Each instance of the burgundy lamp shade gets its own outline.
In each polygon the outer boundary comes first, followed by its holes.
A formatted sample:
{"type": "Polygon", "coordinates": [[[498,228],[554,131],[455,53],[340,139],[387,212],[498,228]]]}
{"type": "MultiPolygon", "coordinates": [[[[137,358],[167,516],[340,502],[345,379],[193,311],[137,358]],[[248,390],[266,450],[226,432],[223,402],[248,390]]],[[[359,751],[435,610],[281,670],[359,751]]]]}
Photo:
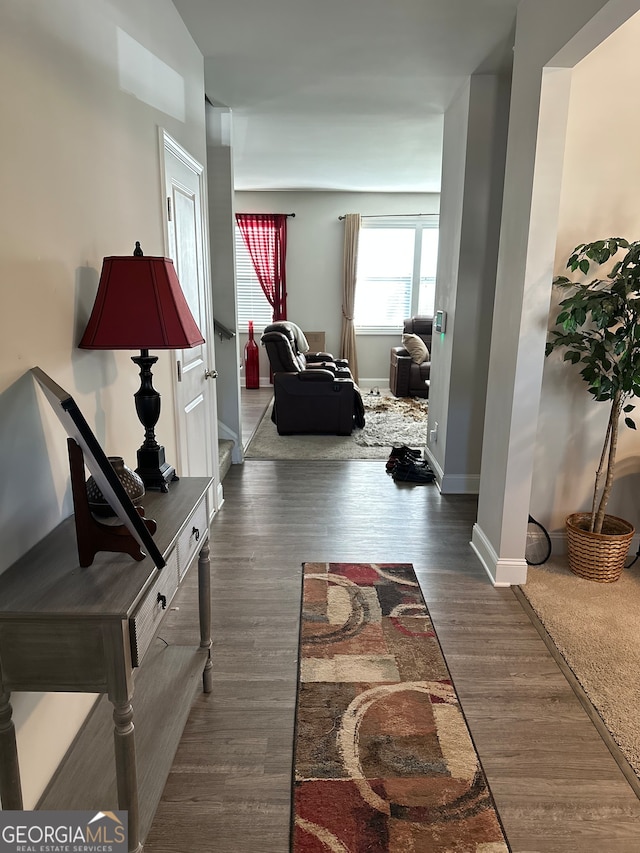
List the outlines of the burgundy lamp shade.
{"type": "Polygon", "coordinates": [[[136,470],[146,486],[167,491],[169,482],[178,479],[174,468],[166,461],[164,447],[157,442],[154,430],[160,415],[160,395],[153,386],[152,367],[158,360],[157,356],[148,354],[150,349],[184,349],[196,346],[205,342],[186,301],[176,274],[172,260],[162,257],[145,257],[138,241],[133,256],[117,256],[104,258],[98,290],[90,318],[79,346],[88,349],[106,350],[125,349],[140,349],[140,355],[131,358],[140,370],[141,387],[134,396],[137,415],[145,430],[144,442],[137,452],[138,466],[136,470]]]}
{"type": "Polygon", "coordinates": [[[164,257],[138,256],[114,256],[104,258],[97,295],[87,327],[79,344],[80,348],[105,350],[120,349],[185,349],[205,342],[196,323],[182,291],[172,260],[164,257]]]}

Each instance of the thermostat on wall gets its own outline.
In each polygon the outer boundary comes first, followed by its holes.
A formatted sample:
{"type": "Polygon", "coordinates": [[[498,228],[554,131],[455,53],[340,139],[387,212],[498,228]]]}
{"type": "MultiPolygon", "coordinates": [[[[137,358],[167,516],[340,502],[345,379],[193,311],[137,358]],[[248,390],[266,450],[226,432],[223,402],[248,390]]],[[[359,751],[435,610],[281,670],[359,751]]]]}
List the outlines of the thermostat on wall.
{"type": "Polygon", "coordinates": [[[440,310],[436,312],[434,325],[435,331],[439,332],[444,333],[446,328],[446,312],[440,310]]]}

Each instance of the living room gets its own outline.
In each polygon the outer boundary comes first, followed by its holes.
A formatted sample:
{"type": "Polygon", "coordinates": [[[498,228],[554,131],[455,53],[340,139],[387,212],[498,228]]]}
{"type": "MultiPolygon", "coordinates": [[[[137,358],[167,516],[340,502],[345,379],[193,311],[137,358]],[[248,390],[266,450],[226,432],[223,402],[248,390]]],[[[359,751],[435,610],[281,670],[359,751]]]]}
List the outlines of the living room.
{"type": "MultiPolygon", "coordinates": [[[[0,454],[3,465],[2,569],[6,568],[72,512],[67,457],[59,425],[37,396],[27,371],[37,363],[75,394],[106,449],[134,459],[141,434],[132,399],[138,384],[128,353],[87,354],[76,349],[105,256],[130,253],[138,239],[151,255],[165,253],[157,146],[158,125],[164,126],[202,164],[207,161],[203,57],[172,3],[17,3],[3,2],[0,98],[5,116],[3,182],[7,215],[0,237],[4,276],[0,411],[0,454]],[[137,87],[135,95],[118,59],[118,33],[124,32],[182,77],[181,99],[168,106],[137,87]]],[[[514,98],[508,148],[497,302],[491,356],[487,350],[488,386],[478,394],[488,403],[483,454],[476,445],[478,409],[464,411],[434,453],[462,500],[470,476],[480,491],[479,510],[464,522],[476,525],[476,544],[495,583],[508,585],[522,580],[522,544],[533,483],[535,509],[547,512],[553,526],[567,495],[549,511],[558,467],[545,455],[559,444],[546,442],[541,456],[536,440],[550,285],[535,295],[531,285],[549,277],[556,241],[557,196],[549,200],[535,168],[542,68],[569,43],[563,66],[568,69],[638,10],[638,3],[524,0],[519,9],[514,98]],[[471,465],[460,448],[471,448],[476,455],[471,465]],[[542,270],[529,265],[531,256],[541,259],[542,270]]],[[[70,694],[16,695],[13,716],[18,728],[26,807],[34,806],[92,706],[92,697],[70,694]]],[[[459,149],[440,203],[441,217],[454,211],[445,278],[457,278],[461,268],[470,287],[477,262],[477,230],[465,232],[466,146],[457,128],[465,127],[464,107],[474,106],[471,87],[453,106],[449,143],[459,149]]],[[[621,156],[612,151],[606,165],[617,170],[588,202],[565,207],[567,219],[582,210],[585,227],[635,228],[635,185],[621,156]],[[625,221],[606,219],[605,208],[624,211],[625,221]],[[612,182],[616,187],[615,205],[608,196],[612,182]]],[[[442,385],[431,402],[441,424],[468,401],[467,356],[459,361],[450,336],[440,343],[439,364],[442,385]]],[[[297,213],[293,232],[325,221],[334,249],[330,254],[335,268],[342,229],[337,217],[352,210],[354,199],[331,195],[312,212],[314,192],[287,199],[280,209],[297,213]]],[[[502,800],[515,823],[527,812],[529,792],[508,792],[509,775],[515,789],[524,786],[530,767],[513,766],[499,749],[502,800]]],[[[160,429],[169,456],[176,459],[178,442],[171,412],[173,366],[164,354],[157,365],[157,384],[166,406],[160,429]]],[[[543,427],[553,438],[562,433],[552,415],[560,411],[564,423],[576,409],[563,398],[564,380],[546,392],[543,427]]],[[[242,527],[247,547],[230,543],[223,559],[254,568],[264,545],[246,520],[242,527]]],[[[233,492],[237,514],[274,488],[275,475],[265,476],[261,486],[237,473],[233,492]]],[[[366,518],[360,519],[344,551],[332,550],[330,557],[355,558],[359,541],[389,559],[382,534],[366,534],[366,518]]],[[[322,558],[321,547],[335,532],[327,521],[320,532],[308,531],[301,559],[322,558]]],[[[447,603],[466,592],[473,599],[479,587],[453,575],[445,560],[438,572],[451,580],[447,603]]],[[[586,417],[579,417],[566,443],[592,445],[586,417]]],[[[486,620],[498,622],[506,614],[484,568],[479,569],[495,604],[486,620]]],[[[457,672],[467,671],[468,696],[484,687],[471,673],[468,642],[457,672]]],[[[262,568],[275,570],[292,544],[268,540],[274,556],[262,568]]],[[[408,524],[398,506],[384,534],[389,542],[408,524]]],[[[234,853],[242,850],[242,828],[252,807],[245,801],[241,820],[237,812],[234,853]]],[[[323,518],[339,522],[341,509],[323,495],[323,518]]],[[[443,291],[443,308],[457,317],[456,290],[443,291]]],[[[418,562],[430,547],[424,537],[405,556],[418,562]]],[[[339,495],[350,475],[329,477],[325,485],[339,495]]],[[[413,498],[409,515],[416,528],[426,507],[413,498]]],[[[520,748],[527,739],[525,721],[530,709],[519,709],[520,748]]],[[[219,566],[220,589],[229,594],[234,583],[219,566]]],[[[372,479],[359,497],[366,504],[380,484],[372,479]]],[[[621,142],[624,136],[596,133],[598,144],[621,142]]],[[[361,213],[385,213],[372,195],[361,213]]],[[[323,293],[322,266],[314,270],[314,293],[323,293]]],[[[523,649],[515,667],[526,681],[527,657],[523,649]]],[[[517,631],[497,638],[502,647],[519,642],[517,631]]],[[[405,195],[395,212],[419,212],[405,195]]],[[[538,776],[538,809],[545,809],[544,779],[538,776]]],[[[249,202],[272,206],[274,199],[258,193],[249,202]]],[[[484,641],[491,647],[494,628],[485,626],[484,641]]],[[[480,741],[489,723],[483,718],[476,729],[480,741]]],[[[550,186],[560,185],[557,165],[551,172],[550,186]]],[[[301,323],[314,321],[300,302],[301,323]]],[[[294,283],[304,272],[292,274],[291,303],[295,308],[294,283]]],[[[276,725],[264,738],[285,738],[276,725]]],[[[564,127],[553,114],[545,117],[551,127],[564,127]]],[[[451,656],[455,661],[455,630],[450,627],[451,656]]],[[[279,522],[269,513],[260,531],[279,522]]],[[[634,849],[629,835],[616,849],[634,849]]],[[[469,303],[468,326],[478,313],[469,303]]],[[[306,507],[314,512],[314,497],[309,492],[306,507]]],[[[600,792],[591,791],[595,814],[600,792]]],[[[329,344],[336,330],[325,324],[329,344]]],[[[282,797],[272,810],[287,810],[282,797]]],[[[574,131],[574,145],[585,140],[574,131]]],[[[287,484],[293,471],[277,482],[287,484]]],[[[474,631],[470,615],[465,630],[474,631]]],[[[241,787],[242,772],[233,781],[241,787]]]]}
{"type": "MultiPolygon", "coordinates": [[[[324,331],[327,351],[337,355],[340,347],[342,308],[341,278],[343,261],[344,223],[338,218],[349,212],[358,212],[364,217],[403,216],[407,214],[439,214],[439,194],[435,193],[298,192],[235,192],[236,212],[268,213],[290,211],[297,214],[287,220],[287,265],[288,317],[307,331],[324,331]]],[[[401,343],[399,332],[385,335],[357,335],[359,380],[365,389],[374,385],[386,387],[389,381],[389,349],[401,343]]],[[[261,348],[260,375],[263,382],[270,376],[265,350],[261,348]]],[[[240,350],[244,349],[246,333],[240,337],[240,350]]]]}

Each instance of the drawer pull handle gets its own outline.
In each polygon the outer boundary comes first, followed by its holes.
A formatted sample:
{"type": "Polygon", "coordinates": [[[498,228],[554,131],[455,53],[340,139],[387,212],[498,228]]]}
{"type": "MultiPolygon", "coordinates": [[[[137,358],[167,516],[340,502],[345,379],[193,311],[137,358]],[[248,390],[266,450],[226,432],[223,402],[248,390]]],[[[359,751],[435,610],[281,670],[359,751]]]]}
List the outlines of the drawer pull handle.
{"type": "Polygon", "coordinates": [[[157,598],[157,602],[161,605],[163,610],[165,610],[167,605],[167,601],[166,596],[165,596],[160,593],[158,593],[157,598]]]}
{"type": "Polygon", "coordinates": [[[195,538],[196,543],[198,541],[200,537],[200,533],[199,529],[194,526],[192,529],[192,534],[195,538]]]}

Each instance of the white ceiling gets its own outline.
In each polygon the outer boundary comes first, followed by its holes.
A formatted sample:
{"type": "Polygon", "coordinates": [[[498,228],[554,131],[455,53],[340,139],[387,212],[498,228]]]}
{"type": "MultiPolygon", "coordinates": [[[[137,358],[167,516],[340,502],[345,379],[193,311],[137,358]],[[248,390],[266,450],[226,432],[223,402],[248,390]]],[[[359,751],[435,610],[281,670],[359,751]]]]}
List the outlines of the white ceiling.
{"type": "Polygon", "coordinates": [[[517,0],[214,0],[173,0],[205,59],[205,90],[210,101],[232,109],[235,189],[439,192],[443,114],[457,90],[471,73],[495,71],[509,64],[517,0]]]}

